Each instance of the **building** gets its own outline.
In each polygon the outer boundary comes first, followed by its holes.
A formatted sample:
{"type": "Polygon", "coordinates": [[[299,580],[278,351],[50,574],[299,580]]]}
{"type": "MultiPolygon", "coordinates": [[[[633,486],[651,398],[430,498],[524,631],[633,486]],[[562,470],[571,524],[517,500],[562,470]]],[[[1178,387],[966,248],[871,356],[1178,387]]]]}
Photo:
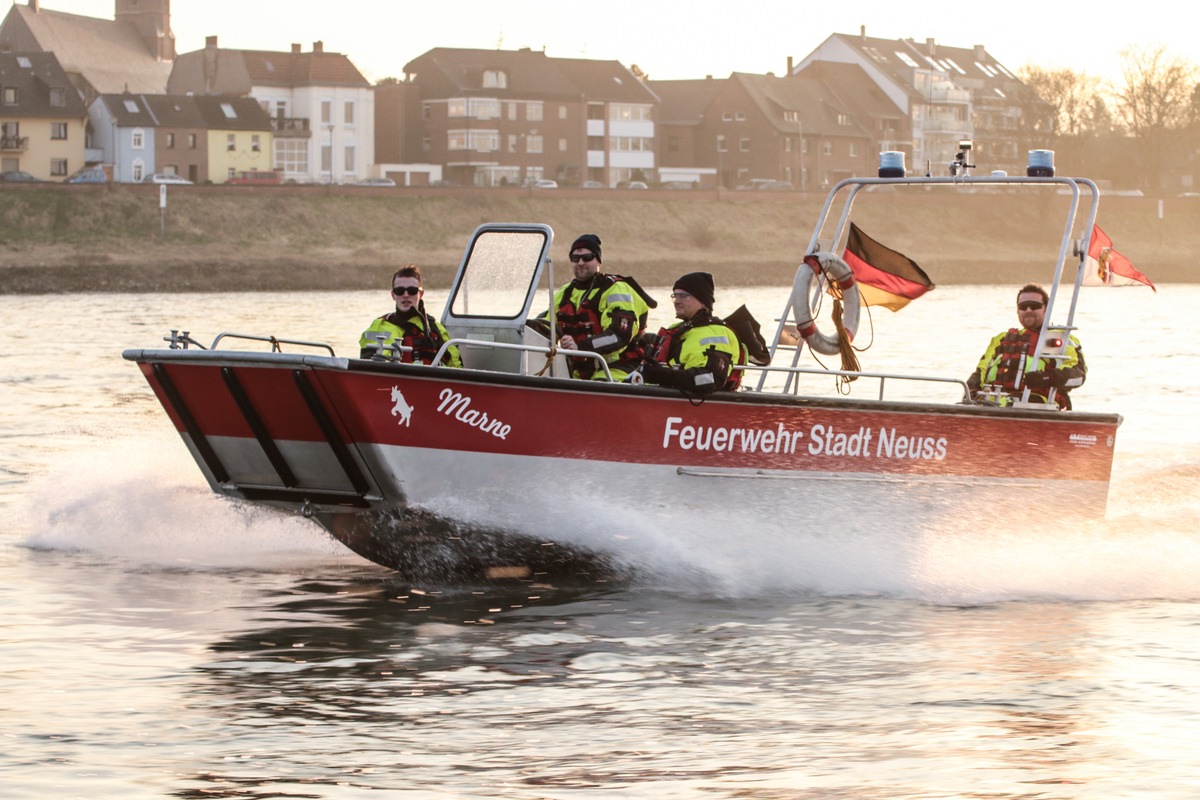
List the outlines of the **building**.
{"type": "Polygon", "coordinates": [[[259,104],[250,97],[198,97],[183,95],[139,95],[123,94],[99,96],[89,109],[95,140],[106,161],[112,164],[114,182],[140,182],[153,172],[177,174],[195,183],[223,183],[238,172],[271,171],[272,121],[259,104]]]}
{"type": "Polygon", "coordinates": [[[928,39],[921,45],[910,39],[889,40],[866,36],[865,26],[857,36],[834,33],[793,68],[796,75],[807,75],[812,67],[827,62],[858,65],[889,101],[904,112],[912,142],[899,142],[896,148],[906,153],[909,169],[944,175],[959,149],[960,140],[974,140],[974,155],[990,169],[1002,169],[1014,174],[1024,174],[1026,148],[1042,145],[1051,114],[1050,108],[1030,110],[1020,80],[986,52],[982,45],[966,48],[949,47],[928,39]]]}
{"type": "Polygon", "coordinates": [[[406,81],[418,88],[421,106],[420,125],[401,134],[420,140],[413,151],[419,161],[444,165],[446,178],[456,184],[480,186],[527,185],[541,179],[553,179],[569,185],[592,179],[610,187],[631,179],[652,179],[656,168],[655,110],[659,100],[641,80],[618,62],[552,58],[526,48],[517,51],[434,48],[405,66],[406,81]]]}
{"type": "Polygon", "coordinates": [[[0,171],[22,170],[44,180],[62,180],[85,165],[85,141],[88,113],[69,78],[52,53],[0,53],[0,171]]]}
{"type": "Polygon", "coordinates": [[[219,49],[217,36],[209,36],[204,49],[177,56],[168,84],[168,93],[252,98],[269,114],[273,128],[271,166],[282,173],[285,180],[315,183],[354,183],[375,173],[374,93],[369,83],[345,55],[324,50],[323,42],[314,42],[312,52],[303,52],[300,44],[293,44],[290,52],[219,49]]]}
{"type": "Polygon", "coordinates": [[[165,93],[175,54],[175,42],[170,26],[170,0],[115,0],[115,19],[107,20],[43,9],[39,0],[29,0],[25,5],[13,4],[0,26],[0,51],[54,53],[88,107],[100,93],[165,93]]]}
{"type": "Polygon", "coordinates": [[[663,158],[662,179],[706,181],[701,176],[711,169],[720,187],[729,188],[765,181],[802,191],[824,189],[843,178],[870,173],[874,165],[870,119],[839,96],[826,82],[817,79],[734,73],[727,79],[719,80],[651,82],[651,87],[663,100],[662,112],[667,145],[663,158]],[[697,178],[685,177],[690,160],[697,178]]]}

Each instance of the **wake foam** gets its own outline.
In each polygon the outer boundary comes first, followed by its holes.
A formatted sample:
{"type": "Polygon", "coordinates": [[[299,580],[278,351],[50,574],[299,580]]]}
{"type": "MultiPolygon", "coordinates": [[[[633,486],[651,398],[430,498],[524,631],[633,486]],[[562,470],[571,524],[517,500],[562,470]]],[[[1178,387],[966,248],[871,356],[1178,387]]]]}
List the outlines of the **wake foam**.
{"type": "Polygon", "coordinates": [[[126,439],[76,448],[44,472],[32,478],[17,511],[26,546],[39,549],[75,550],[113,556],[132,564],[192,569],[256,568],[270,569],[361,560],[346,551],[314,522],[285,512],[232,501],[212,493],[177,435],[146,439],[126,439]]]}
{"type": "MultiPolygon", "coordinates": [[[[1023,508],[1017,495],[1004,507],[931,508],[929,514],[901,520],[888,515],[887,504],[850,508],[816,499],[793,507],[772,504],[769,493],[745,497],[699,524],[680,506],[646,508],[627,499],[620,502],[598,490],[574,491],[568,504],[558,492],[531,492],[529,513],[517,532],[539,540],[574,545],[599,554],[634,586],[706,597],[827,596],[894,596],[941,604],[971,604],[1018,600],[1196,599],[1200,593],[1194,577],[1200,567],[1200,463],[1162,464],[1125,462],[1114,476],[1106,519],[1075,519],[1067,509],[1023,508]]],[[[96,553],[134,564],[169,568],[269,570],[368,563],[348,551],[314,522],[290,514],[213,495],[174,432],[154,438],[127,439],[73,449],[54,467],[30,479],[19,514],[26,547],[96,553]]],[[[443,497],[436,512],[462,511],[470,496],[443,497]]]]}

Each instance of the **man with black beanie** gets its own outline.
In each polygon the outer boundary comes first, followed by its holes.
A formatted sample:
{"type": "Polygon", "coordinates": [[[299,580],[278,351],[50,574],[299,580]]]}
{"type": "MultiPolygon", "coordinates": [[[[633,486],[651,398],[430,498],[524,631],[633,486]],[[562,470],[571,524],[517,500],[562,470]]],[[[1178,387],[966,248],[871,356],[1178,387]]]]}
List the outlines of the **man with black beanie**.
{"type": "Polygon", "coordinates": [[[677,315],[682,321],[660,331],[654,342],[646,348],[646,358],[640,370],[644,382],[704,394],[722,389],[735,390],[740,384],[742,371],[733,369],[734,364],[746,364],[746,351],[733,331],[712,314],[714,302],[714,282],[711,273],[694,272],[683,275],[675,282],[671,296],[677,315]]]}
{"type": "MultiPolygon", "coordinates": [[[[572,281],[558,289],[554,298],[557,345],[564,350],[603,354],[613,380],[621,381],[640,364],[644,352],[635,343],[645,328],[649,309],[657,305],[634,280],[601,272],[601,239],[591,233],[578,236],[568,251],[574,276],[572,281]]],[[[605,377],[595,358],[572,358],[569,362],[573,377],[585,379],[605,377]]]]}

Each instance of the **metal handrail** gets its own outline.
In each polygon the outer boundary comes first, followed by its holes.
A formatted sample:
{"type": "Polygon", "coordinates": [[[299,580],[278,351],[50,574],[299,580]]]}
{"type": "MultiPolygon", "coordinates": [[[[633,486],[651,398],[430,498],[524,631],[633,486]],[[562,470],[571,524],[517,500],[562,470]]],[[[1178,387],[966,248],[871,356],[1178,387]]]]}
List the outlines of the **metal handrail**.
{"type": "Polygon", "coordinates": [[[446,341],[439,349],[433,360],[435,365],[440,364],[448,348],[455,345],[466,345],[477,347],[525,351],[545,354],[552,358],[560,354],[571,357],[589,358],[597,361],[600,365],[608,382],[614,382],[607,363],[604,359],[603,354],[587,351],[568,351],[552,346],[530,345],[499,342],[492,342],[466,338],[453,338],[446,341]]]}
{"type": "Polygon", "coordinates": [[[216,349],[219,342],[226,338],[234,338],[272,343],[272,352],[282,352],[279,345],[286,344],[327,350],[331,356],[336,356],[334,349],[331,345],[324,343],[299,340],[283,339],[273,336],[262,336],[229,332],[224,332],[217,335],[208,349],[216,349]]]}
{"type": "MultiPolygon", "coordinates": [[[[764,373],[773,372],[782,372],[790,374],[802,374],[822,376],[835,376],[872,378],[880,380],[878,400],[883,401],[885,386],[888,379],[917,382],[954,384],[962,387],[964,400],[970,399],[970,391],[966,381],[956,378],[929,376],[909,375],[890,373],[819,369],[808,367],[760,365],[745,364],[747,365],[735,365],[735,369],[760,371],[764,373]]],[[[791,393],[798,394],[798,383],[791,393]]],[[[762,382],[756,391],[762,392],[762,382]]],[[[777,394],[785,394],[785,391],[778,391],[777,394]]],[[[790,380],[787,385],[793,385],[790,380]]]]}

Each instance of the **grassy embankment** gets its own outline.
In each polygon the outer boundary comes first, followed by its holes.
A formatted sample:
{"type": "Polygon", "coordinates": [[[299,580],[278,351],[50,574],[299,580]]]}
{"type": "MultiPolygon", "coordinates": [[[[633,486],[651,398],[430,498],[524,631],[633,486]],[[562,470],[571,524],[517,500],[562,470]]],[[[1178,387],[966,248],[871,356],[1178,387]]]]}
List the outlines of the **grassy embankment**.
{"type": "MultiPolygon", "coordinates": [[[[694,196],[649,192],[410,191],[312,188],[242,189],[215,187],[171,187],[162,236],[157,186],[59,187],[0,189],[0,292],[51,293],[66,291],[330,290],[376,288],[401,264],[415,261],[425,269],[429,286],[447,286],[470,233],[479,223],[494,221],[546,222],[556,231],[556,276],[567,279],[566,246],[579,232],[597,232],[604,242],[605,268],[637,277],[645,285],[667,285],[682,272],[713,271],[719,285],[788,284],[807,243],[823,196],[801,196],[698,193],[694,196]]],[[[859,200],[853,218],[870,235],[920,262],[936,283],[1013,283],[1048,279],[1061,235],[1063,199],[1043,196],[1032,203],[1011,195],[968,196],[948,190],[914,195],[885,193],[859,200]]],[[[1168,199],[1160,221],[1156,199],[1119,197],[1102,201],[1099,222],[1123,253],[1158,283],[1197,281],[1193,252],[1200,224],[1200,199],[1168,199]]]]}

